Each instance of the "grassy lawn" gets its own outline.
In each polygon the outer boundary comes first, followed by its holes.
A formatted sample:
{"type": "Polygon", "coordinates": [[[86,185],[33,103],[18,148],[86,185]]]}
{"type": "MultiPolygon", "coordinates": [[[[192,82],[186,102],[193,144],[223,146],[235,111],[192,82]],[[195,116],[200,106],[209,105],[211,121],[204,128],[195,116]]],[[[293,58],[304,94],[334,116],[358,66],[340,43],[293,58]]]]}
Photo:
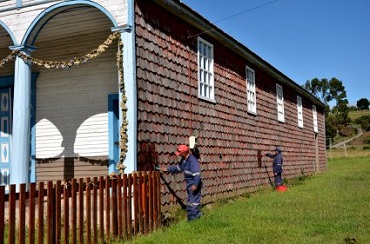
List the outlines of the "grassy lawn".
{"type": "Polygon", "coordinates": [[[327,150],[328,163],[329,161],[330,163],[332,159],[339,158],[346,158],[344,157],[350,158],[369,157],[370,159],[370,151],[369,149],[363,150],[365,149],[360,149],[363,147],[359,147],[359,149],[356,149],[356,147],[352,145],[348,145],[347,144],[346,149],[342,147],[338,148],[334,148],[330,150],[327,150]]]}
{"type": "Polygon", "coordinates": [[[370,237],[370,193],[369,189],[370,183],[370,157],[334,158],[328,161],[328,171],[309,178],[302,179],[291,184],[287,192],[276,192],[269,189],[244,197],[221,203],[214,204],[212,209],[205,207],[203,210],[205,214],[200,220],[189,222],[182,220],[175,224],[158,230],[147,236],[138,237],[130,243],[159,243],[163,244],[182,243],[298,243],[369,243],[370,237]]]}

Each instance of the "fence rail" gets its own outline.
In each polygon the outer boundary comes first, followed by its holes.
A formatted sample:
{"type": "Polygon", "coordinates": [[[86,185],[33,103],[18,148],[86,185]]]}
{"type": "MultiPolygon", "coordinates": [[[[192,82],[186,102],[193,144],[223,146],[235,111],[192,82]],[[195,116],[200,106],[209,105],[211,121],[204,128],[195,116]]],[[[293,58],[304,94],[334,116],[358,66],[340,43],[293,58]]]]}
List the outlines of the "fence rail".
{"type": "Polygon", "coordinates": [[[97,243],[115,237],[129,239],[139,233],[146,234],[160,226],[161,201],[160,196],[160,177],[159,172],[145,171],[114,177],[106,176],[82,179],[74,179],[68,182],[54,181],[15,185],[10,185],[7,193],[4,186],[0,186],[0,243],[97,243]]]}

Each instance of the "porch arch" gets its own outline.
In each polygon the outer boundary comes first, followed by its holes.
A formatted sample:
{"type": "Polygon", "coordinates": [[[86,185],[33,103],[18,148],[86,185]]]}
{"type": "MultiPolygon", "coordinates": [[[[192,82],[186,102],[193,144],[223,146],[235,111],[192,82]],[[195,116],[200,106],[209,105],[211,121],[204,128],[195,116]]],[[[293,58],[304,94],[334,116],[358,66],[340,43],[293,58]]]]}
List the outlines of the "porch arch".
{"type": "Polygon", "coordinates": [[[42,29],[47,23],[51,19],[60,13],[69,9],[74,8],[78,6],[85,6],[85,5],[94,7],[104,13],[112,23],[113,27],[118,27],[117,23],[112,14],[101,5],[94,2],[83,0],[78,0],[76,1],[69,1],[56,4],[46,9],[35,18],[30,25],[25,34],[22,41],[23,44],[33,46],[36,39],[38,35],[42,29]],[[38,30],[34,32],[34,30],[38,30]]]}
{"type": "Polygon", "coordinates": [[[5,23],[0,20],[0,25],[9,35],[12,41],[13,45],[14,45],[18,44],[16,43],[16,39],[12,31],[8,27],[5,23]]]}
{"type": "MultiPolygon", "coordinates": [[[[62,14],[73,9],[83,8],[86,7],[91,7],[102,13],[110,24],[104,23],[105,28],[105,32],[110,32],[113,25],[114,29],[120,29],[117,27],[117,23],[109,11],[108,11],[100,5],[93,3],[89,1],[68,1],[70,2],[65,2],[54,5],[46,9],[35,18],[27,29],[22,41],[22,46],[32,46],[36,44],[36,49],[37,51],[38,40],[38,38],[43,30],[47,31],[46,29],[49,23],[50,23],[57,18],[62,14]]],[[[31,152],[31,158],[36,158],[32,155],[36,155],[35,152],[31,152]]],[[[87,120],[82,118],[79,120],[82,123],[87,120]]],[[[30,56],[37,56],[37,52],[30,56]]],[[[73,178],[74,175],[66,177],[69,178],[73,178]]],[[[76,142],[74,141],[70,141],[70,144],[76,142]]],[[[31,143],[35,144],[36,142],[32,141],[31,143]]],[[[32,91],[33,94],[37,92],[32,91]]],[[[118,86],[115,86],[117,90],[118,86]]],[[[36,148],[34,146],[30,148],[36,148]]],[[[118,79],[116,79],[117,84],[118,79]]],[[[45,47],[48,49],[48,46],[45,47]]],[[[42,77],[42,74],[39,76],[42,77]]],[[[44,51],[45,54],[45,48],[44,51]]],[[[91,162],[91,160],[88,161],[91,162]]]]}

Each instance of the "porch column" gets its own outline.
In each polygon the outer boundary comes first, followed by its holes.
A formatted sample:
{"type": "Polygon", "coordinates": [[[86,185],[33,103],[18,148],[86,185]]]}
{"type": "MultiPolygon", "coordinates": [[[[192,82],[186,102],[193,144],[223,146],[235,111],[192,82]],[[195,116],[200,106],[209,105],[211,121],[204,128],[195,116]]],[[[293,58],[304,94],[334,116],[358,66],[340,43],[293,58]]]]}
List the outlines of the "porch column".
{"type": "MultiPolygon", "coordinates": [[[[128,121],[127,132],[128,141],[126,157],[123,163],[126,166],[125,173],[130,173],[137,170],[137,98],[136,75],[135,43],[135,36],[133,28],[131,25],[124,25],[126,26],[112,28],[112,31],[118,31],[121,33],[121,37],[123,44],[123,65],[124,75],[123,80],[125,88],[126,103],[127,111],[126,116],[128,117],[123,118],[121,109],[119,109],[119,128],[121,128],[122,122],[125,118],[128,121]]],[[[119,90],[119,103],[122,104],[122,94],[119,90]]]]}
{"type": "MultiPolygon", "coordinates": [[[[12,136],[10,174],[10,183],[12,184],[29,183],[30,161],[30,130],[31,108],[31,64],[24,62],[22,58],[17,57],[15,63],[14,86],[13,119],[12,136]]],[[[18,50],[26,54],[30,54],[35,48],[24,46],[12,46],[11,50],[18,50]]]]}

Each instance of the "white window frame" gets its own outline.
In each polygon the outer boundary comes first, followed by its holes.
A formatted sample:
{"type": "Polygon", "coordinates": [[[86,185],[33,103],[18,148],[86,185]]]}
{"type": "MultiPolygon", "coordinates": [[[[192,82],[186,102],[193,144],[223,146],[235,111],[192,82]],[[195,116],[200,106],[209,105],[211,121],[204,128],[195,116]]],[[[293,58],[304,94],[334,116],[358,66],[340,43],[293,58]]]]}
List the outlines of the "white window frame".
{"type": "Polygon", "coordinates": [[[302,99],[301,97],[297,95],[297,115],[298,123],[298,127],[303,128],[303,112],[302,99]]]}
{"type": "Polygon", "coordinates": [[[255,75],[255,71],[249,67],[247,65],[246,68],[246,82],[247,102],[247,110],[248,112],[253,114],[257,114],[256,97],[256,92],[255,75]]]}
{"type": "Polygon", "coordinates": [[[283,89],[281,88],[283,87],[278,84],[276,84],[276,91],[277,107],[277,111],[278,121],[281,122],[285,122],[284,104],[283,89]]]}
{"type": "Polygon", "coordinates": [[[315,105],[312,106],[313,118],[313,128],[315,133],[318,133],[318,127],[317,114],[317,110],[315,105]]]}
{"type": "Polygon", "coordinates": [[[204,99],[215,102],[214,91],[214,52],[212,44],[199,37],[198,38],[198,97],[204,99]]]}

